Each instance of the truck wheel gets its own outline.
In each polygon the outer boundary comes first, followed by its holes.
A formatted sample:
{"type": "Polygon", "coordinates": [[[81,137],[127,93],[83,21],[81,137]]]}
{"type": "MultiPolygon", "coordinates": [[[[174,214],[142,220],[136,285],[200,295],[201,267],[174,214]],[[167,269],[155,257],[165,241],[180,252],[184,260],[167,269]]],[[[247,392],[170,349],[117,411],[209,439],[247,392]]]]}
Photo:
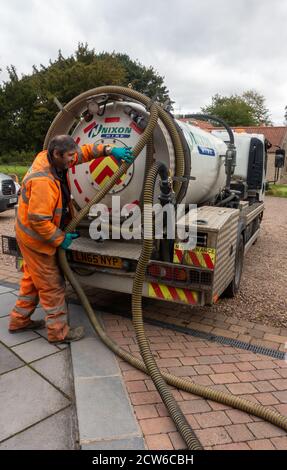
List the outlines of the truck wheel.
{"type": "Polygon", "coordinates": [[[224,292],[225,297],[233,297],[238,293],[240,286],[241,277],[243,268],[244,250],[244,240],[242,235],[241,234],[239,242],[237,246],[235,261],[235,273],[233,279],[224,292]]]}

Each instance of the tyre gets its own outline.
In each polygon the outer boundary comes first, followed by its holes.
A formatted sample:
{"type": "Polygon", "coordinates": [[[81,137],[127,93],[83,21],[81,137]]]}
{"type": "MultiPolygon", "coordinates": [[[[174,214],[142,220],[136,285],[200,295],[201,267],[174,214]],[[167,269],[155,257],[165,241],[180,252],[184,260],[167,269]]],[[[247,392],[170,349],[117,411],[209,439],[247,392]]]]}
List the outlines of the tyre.
{"type": "Polygon", "coordinates": [[[225,297],[233,297],[237,294],[239,290],[243,267],[244,253],[244,242],[243,235],[241,235],[237,246],[235,260],[235,271],[233,279],[224,292],[225,297]]]}

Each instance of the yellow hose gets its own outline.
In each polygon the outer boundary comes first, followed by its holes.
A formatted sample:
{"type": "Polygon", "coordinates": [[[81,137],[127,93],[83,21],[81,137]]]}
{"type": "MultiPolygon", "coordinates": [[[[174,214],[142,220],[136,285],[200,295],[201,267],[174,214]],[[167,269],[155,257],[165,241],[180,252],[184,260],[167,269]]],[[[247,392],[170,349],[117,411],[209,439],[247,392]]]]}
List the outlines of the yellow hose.
{"type": "MultiPolygon", "coordinates": [[[[148,368],[141,360],[136,358],[116,344],[105,332],[95,314],[84,291],[75,277],[67,261],[66,252],[62,249],[58,250],[60,264],[67,278],[75,290],[86,311],[89,318],[96,332],[109,348],[123,359],[144,372],[149,373],[155,378],[157,388],[161,390],[170,411],[175,417],[175,423],[187,445],[189,449],[195,450],[201,447],[195,435],[183,416],[177,404],[170,400],[171,394],[169,390],[164,389],[163,379],[169,384],[182,390],[241,410],[265,420],[287,431],[287,418],[276,412],[261,405],[227,393],[214,390],[208,387],[196,384],[188,380],[173,376],[167,373],[157,373],[157,366],[154,359],[150,359],[149,350],[149,345],[144,333],[141,308],[142,288],[144,280],[146,266],[150,258],[153,240],[144,240],[142,252],[138,264],[134,283],[132,300],[133,306],[133,318],[140,349],[148,364],[148,368]]],[[[91,206],[98,203],[113,186],[120,176],[124,174],[129,166],[127,163],[123,163],[119,169],[102,189],[96,195],[77,215],[66,228],[66,232],[74,231],[81,219],[86,216],[91,206]]],[[[162,115],[163,111],[158,105],[152,104],[150,111],[150,116],[148,124],[140,140],[134,149],[133,153],[136,157],[150,140],[159,116],[165,123],[169,131],[169,115],[166,120],[162,115]]],[[[158,169],[158,163],[149,171],[146,184],[145,201],[153,201],[153,187],[158,169]]],[[[126,94],[131,97],[131,91],[136,94],[133,90],[117,87],[102,87],[96,92],[108,93],[107,89],[116,88],[121,90],[121,94],[126,94]]],[[[51,138],[56,128],[54,121],[52,131],[48,133],[51,138]]],[[[178,144],[176,136],[172,137],[174,145],[178,144]]],[[[152,232],[152,224],[147,228],[152,232]]],[[[184,173],[184,167],[178,171],[184,173]]],[[[146,97],[146,104],[148,104],[148,98],[146,97]]]]}

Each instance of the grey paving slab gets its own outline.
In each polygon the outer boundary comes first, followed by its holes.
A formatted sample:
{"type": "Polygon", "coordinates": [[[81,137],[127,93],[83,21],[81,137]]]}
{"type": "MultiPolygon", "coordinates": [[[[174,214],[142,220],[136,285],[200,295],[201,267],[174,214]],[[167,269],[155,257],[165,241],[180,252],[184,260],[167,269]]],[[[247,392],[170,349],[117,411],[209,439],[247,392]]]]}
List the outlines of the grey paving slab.
{"type": "Polygon", "coordinates": [[[13,292],[8,292],[4,294],[1,294],[0,297],[0,317],[3,317],[9,315],[10,312],[14,306],[16,301],[16,297],[13,294],[13,292]]]}
{"type": "Polygon", "coordinates": [[[37,307],[34,312],[31,318],[34,320],[40,320],[45,319],[45,313],[43,309],[39,307],[37,307]]]}
{"type": "Polygon", "coordinates": [[[39,336],[34,332],[30,331],[14,333],[14,334],[9,333],[8,328],[9,321],[9,317],[4,317],[0,318],[0,341],[2,341],[5,345],[10,346],[14,346],[31,340],[39,338],[39,336]]]}
{"type": "Polygon", "coordinates": [[[58,351],[58,353],[40,360],[33,362],[32,367],[39,372],[46,378],[55,385],[66,394],[71,398],[73,394],[73,381],[70,354],[69,349],[64,351],[58,351]]]}
{"type": "Polygon", "coordinates": [[[36,373],[26,366],[7,373],[2,375],[0,379],[0,414],[1,418],[0,435],[0,442],[48,417],[69,405],[70,401],[64,397],[62,393],[57,390],[45,380],[36,373]]]}
{"type": "MultiPolygon", "coordinates": [[[[42,328],[44,329],[37,330],[37,334],[46,339],[47,341],[48,339],[48,335],[47,330],[46,328],[42,328]]],[[[35,319],[37,319],[36,317],[35,319]]],[[[34,317],[33,318],[34,320],[34,317]]]]}
{"type": "Polygon", "coordinates": [[[88,337],[77,342],[71,343],[72,363],[73,363],[74,377],[97,377],[115,375],[119,375],[120,373],[119,367],[114,355],[103,343],[99,338],[94,338],[88,337]]]}
{"type": "Polygon", "coordinates": [[[57,346],[60,350],[69,349],[69,344],[57,344],[57,346]]]}
{"type": "Polygon", "coordinates": [[[0,374],[7,372],[25,365],[23,361],[22,361],[6,347],[4,345],[0,344],[0,374]]]}
{"type": "Polygon", "coordinates": [[[65,409],[11,438],[1,443],[0,448],[2,450],[72,450],[75,448],[73,428],[75,427],[72,406],[65,409]]]}
{"type": "MultiPolygon", "coordinates": [[[[72,360],[75,384],[75,389],[79,430],[79,438],[83,449],[97,450],[104,449],[144,449],[144,441],[124,386],[115,356],[102,342],[94,331],[84,310],[79,304],[69,304],[71,326],[83,325],[85,329],[85,338],[79,342],[71,343],[72,360]]],[[[101,320],[101,311],[98,316],[101,320]]]]}
{"type": "Polygon", "coordinates": [[[75,379],[75,389],[78,419],[80,440],[80,444],[95,440],[106,439],[110,440],[133,437],[140,437],[141,433],[122,383],[120,377],[106,377],[95,379],[75,379]]]}
{"type": "MultiPolygon", "coordinates": [[[[134,437],[132,438],[123,439],[115,440],[109,440],[105,441],[101,440],[96,442],[94,442],[87,444],[83,444],[81,447],[82,450],[145,450],[145,445],[143,437],[134,437]]],[[[1,445],[0,448],[1,450],[1,445]]]]}
{"type": "Polygon", "coordinates": [[[18,290],[13,290],[12,294],[16,296],[17,297],[19,295],[20,291],[18,290]]]}
{"type": "Polygon", "coordinates": [[[69,304],[69,316],[70,324],[72,327],[79,326],[79,325],[84,326],[85,332],[85,337],[94,337],[95,333],[86,314],[84,309],[81,305],[73,304],[69,304]]]}
{"type": "Polygon", "coordinates": [[[14,290],[16,288],[11,287],[7,287],[2,285],[0,285],[0,295],[4,293],[10,292],[14,290]]]}
{"type": "Polygon", "coordinates": [[[59,351],[58,348],[51,344],[45,339],[38,336],[38,339],[13,347],[13,351],[28,363],[44,357],[59,351]]]}
{"type": "Polygon", "coordinates": [[[19,289],[19,282],[14,282],[6,281],[2,279],[1,282],[1,286],[4,287],[10,288],[14,290],[17,289],[19,289]]]}

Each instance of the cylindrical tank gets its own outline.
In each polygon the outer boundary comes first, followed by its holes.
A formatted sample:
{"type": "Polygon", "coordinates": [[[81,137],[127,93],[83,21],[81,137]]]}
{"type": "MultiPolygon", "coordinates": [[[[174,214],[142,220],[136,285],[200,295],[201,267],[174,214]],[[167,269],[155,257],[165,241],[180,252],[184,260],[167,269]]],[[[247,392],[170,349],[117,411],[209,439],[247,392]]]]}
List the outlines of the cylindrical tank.
{"type": "MultiPolygon", "coordinates": [[[[224,163],[226,144],[220,139],[207,132],[183,122],[177,121],[187,145],[187,153],[186,158],[190,159],[189,165],[191,178],[183,202],[187,203],[200,204],[213,200],[224,187],[226,178],[224,163]]],[[[82,119],[75,128],[72,135],[79,145],[90,143],[103,143],[121,147],[126,146],[134,147],[139,139],[148,114],[142,105],[132,102],[115,101],[104,108],[104,113],[91,115],[89,121],[82,119]]],[[[109,177],[115,172],[118,167],[116,160],[112,157],[103,157],[75,167],[69,171],[69,177],[72,194],[77,204],[82,207],[93,197],[98,188],[103,186],[109,177]]],[[[141,199],[145,173],[146,150],[145,148],[129,168],[128,172],[117,184],[105,198],[102,202],[111,208],[112,195],[119,195],[121,207],[126,204],[138,204],[141,199]]],[[[174,152],[171,139],[162,121],[160,119],[154,133],[154,159],[166,163],[173,177],[175,170],[174,152]]]]}

